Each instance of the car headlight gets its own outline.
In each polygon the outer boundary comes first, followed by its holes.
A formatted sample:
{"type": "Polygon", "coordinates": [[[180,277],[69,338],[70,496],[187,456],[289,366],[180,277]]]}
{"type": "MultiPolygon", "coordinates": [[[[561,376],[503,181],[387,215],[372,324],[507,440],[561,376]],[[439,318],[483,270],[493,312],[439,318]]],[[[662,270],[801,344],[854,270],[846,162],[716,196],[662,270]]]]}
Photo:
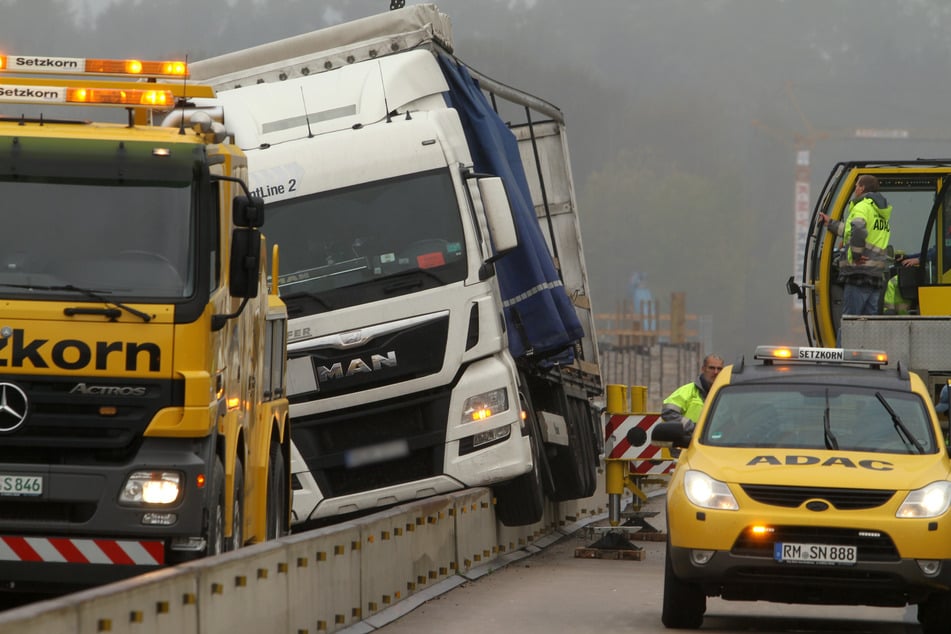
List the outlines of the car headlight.
{"type": "Polygon", "coordinates": [[[182,474],[178,472],[144,471],[138,471],[132,473],[126,480],[119,497],[119,502],[126,504],[157,504],[166,505],[174,503],[180,498],[182,487],[182,474]]]}
{"type": "Polygon", "coordinates": [[[951,504],[951,482],[945,481],[937,481],[916,490],[910,491],[896,513],[896,518],[930,518],[939,516],[945,513],[951,504]]]}
{"type": "Polygon", "coordinates": [[[507,389],[503,387],[476,395],[466,400],[463,407],[462,419],[462,423],[484,420],[494,415],[507,410],[509,406],[508,404],[507,389]]]}
{"type": "Polygon", "coordinates": [[[714,479],[701,471],[690,470],[685,473],[684,480],[684,488],[686,495],[691,502],[697,506],[704,508],[720,510],[738,510],[739,506],[728,486],[723,482],[714,479]]]}

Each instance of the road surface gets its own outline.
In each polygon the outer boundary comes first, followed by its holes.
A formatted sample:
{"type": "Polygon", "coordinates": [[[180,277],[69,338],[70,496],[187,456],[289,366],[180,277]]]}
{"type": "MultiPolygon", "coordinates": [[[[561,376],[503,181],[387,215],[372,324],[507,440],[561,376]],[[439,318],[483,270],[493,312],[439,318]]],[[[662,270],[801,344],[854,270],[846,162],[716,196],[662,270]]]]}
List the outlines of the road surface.
{"type": "MultiPolygon", "coordinates": [[[[602,634],[629,633],[646,634],[668,632],[661,623],[661,604],[663,592],[664,541],[630,541],[642,549],[642,561],[580,558],[575,554],[602,537],[589,526],[563,538],[532,555],[460,585],[424,603],[397,618],[395,611],[374,622],[383,626],[374,631],[370,622],[361,623],[361,632],[379,631],[385,634],[414,634],[443,631],[459,634],[528,634],[583,633],[602,634]]],[[[915,617],[916,608],[886,608],[788,605],[759,602],[731,602],[710,598],[701,631],[720,632],[787,633],[791,632],[900,634],[921,632],[915,617]]],[[[663,497],[652,498],[643,509],[659,513],[647,520],[653,527],[664,530],[663,497]]]]}

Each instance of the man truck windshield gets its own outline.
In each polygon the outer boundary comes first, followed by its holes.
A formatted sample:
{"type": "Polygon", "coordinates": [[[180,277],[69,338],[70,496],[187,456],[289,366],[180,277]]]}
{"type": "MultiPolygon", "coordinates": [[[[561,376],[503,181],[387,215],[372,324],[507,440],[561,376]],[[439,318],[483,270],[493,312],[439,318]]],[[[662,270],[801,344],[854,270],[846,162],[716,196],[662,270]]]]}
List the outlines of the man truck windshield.
{"type": "Polygon", "coordinates": [[[466,274],[466,252],[460,214],[450,174],[443,170],[375,182],[268,204],[268,238],[281,247],[279,282],[282,296],[288,304],[291,316],[315,313],[390,297],[463,280],[466,274]]]}

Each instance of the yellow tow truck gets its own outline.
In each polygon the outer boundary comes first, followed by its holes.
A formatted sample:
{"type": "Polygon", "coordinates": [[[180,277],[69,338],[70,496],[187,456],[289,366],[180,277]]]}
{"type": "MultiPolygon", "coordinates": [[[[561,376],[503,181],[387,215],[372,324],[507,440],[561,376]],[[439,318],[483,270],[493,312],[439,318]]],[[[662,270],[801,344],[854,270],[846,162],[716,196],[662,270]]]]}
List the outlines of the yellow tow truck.
{"type": "Polygon", "coordinates": [[[289,526],[289,425],[285,380],[287,312],[275,289],[266,287],[263,202],[248,193],[246,156],[209,117],[194,119],[188,128],[155,126],[152,116],[214,93],[210,87],[188,83],[185,63],[11,55],[0,56],[0,378],[0,590],[58,592],[106,582],[281,535],[289,526]]]}

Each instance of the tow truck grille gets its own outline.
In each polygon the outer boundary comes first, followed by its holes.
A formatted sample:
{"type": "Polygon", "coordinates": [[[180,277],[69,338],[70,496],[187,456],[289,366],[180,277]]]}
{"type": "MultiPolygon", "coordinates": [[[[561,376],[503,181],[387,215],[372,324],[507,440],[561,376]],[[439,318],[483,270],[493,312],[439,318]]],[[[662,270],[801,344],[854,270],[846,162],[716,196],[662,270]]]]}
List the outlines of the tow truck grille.
{"type": "Polygon", "coordinates": [[[14,431],[4,434],[0,443],[0,463],[21,464],[65,464],[120,463],[129,460],[140,445],[144,431],[160,409],[184,404],[184,381],[154,381],[103,379],[80,377],[54,378],[5,375],[2,380],[16,385],[26,393],[29,404],[29,413],[24,423],[14,431]],[[143,388],[143,393],[134,395],[109,395],[109,388],[120,390],[130,388],[143,388]],[[99,389],[91,395],[77,391],[77,386],[85,384],[99,389]],[[113,413],[102,414],[103,407],[115,409],[113,413]]]}
{"type": "Polygon", "coordinates": [[[888,502],[896,492],[892,490],[861,489],[822,487],[806,487],[742,484],[742,488],[749,497],[759,503],[790,508],[797,508],[807,501],[813,499],[820,499],[825,501],[840,510],[848,510],[869,509],[881,506],[888,502]]]}
{"type": "Polygon", "coordinates": [[[775,543],[787,542],[844,545],[857,545],[857,559],[862,562],[878,562],[899,561],[899,555],[893,541],[888,535],[880,531],[829,527],[797,526],[772,526],[772,532],[766,535],[755,535],[749,530],[743,531],[735,542],[731,551],[733,555],[773,558],[773,548],[775,543]]]}

